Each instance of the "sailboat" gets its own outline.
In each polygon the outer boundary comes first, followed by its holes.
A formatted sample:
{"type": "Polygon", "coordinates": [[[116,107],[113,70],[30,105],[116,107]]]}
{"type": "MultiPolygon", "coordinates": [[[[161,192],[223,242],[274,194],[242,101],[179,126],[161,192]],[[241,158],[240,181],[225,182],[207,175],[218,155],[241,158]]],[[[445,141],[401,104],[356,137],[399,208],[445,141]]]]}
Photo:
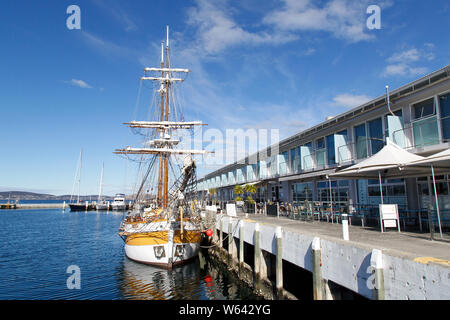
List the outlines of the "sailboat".
{"type": "Polygon", "coordinates": [[[200,210],[195,199],[196,177],[196,164],[192,156],[206,154],[205,150],[195,150],[176,148],[180,141],[177,135],[200,126],[205,125],[198,121],[185,122],[180,109],[175,102],[174,93],[175,85],[185,81],[180,76],[189,73],[189,69],[174,68],[170,67],[169,46],[169,27],[167,27],[166,43],[161,42],[161,63],[159,68],[145,68],[141,81],[153,81],[155,93],[158,97],[155,104],[156,116],[150,121],[132,121],[125,124],[145,137],[144,146],[139,148],[129,147],[114,150],[116,154],[139,157],[138,161],[142,167],[142,178],[136,188],[133,204],[122,222],[118,233],[124,241],[125,254],[129,259],[139,262],[171,269],[192,259],[198,255],[201,237],[200,218],[200,210]],[[155,194],[147,194],[153,189],[155,194]]]}
{"type": "Polygon", "coordinates": [[[102,168],[100,181],[99,188],[99,192],[98,199],[96,205],[96,210],[98,211],[103,210],[107,210],[108,208],[108,203],[104,200],[102,198],[102,189],[103,181],[104,167],[104,163],[102,163],[102,168]]]}
{"type": "Polygon", "coordinates": [[[80,150],[79,162],[78,164],[73,186],[71,195],[69,203],[70,209],[72,211],[85,211],[86,209],[86,204],[81,202],[80,201],[80,185],[81,179],[82,159],[82,150],[80,150]],[[77,201],[73,203],[72,204],[74,188],[77,179],[78,177],[78,194],[77,201]]]}

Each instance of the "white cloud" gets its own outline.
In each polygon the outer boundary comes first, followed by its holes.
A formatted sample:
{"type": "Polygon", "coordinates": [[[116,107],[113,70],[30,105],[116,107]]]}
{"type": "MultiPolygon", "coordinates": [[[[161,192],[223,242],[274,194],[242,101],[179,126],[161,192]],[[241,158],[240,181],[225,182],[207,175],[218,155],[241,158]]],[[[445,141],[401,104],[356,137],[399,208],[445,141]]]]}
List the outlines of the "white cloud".
{"type": "Polygon", "coordinates": [[[372,39],[374,35],[366,31],[366,10],[370,1],[366,0],[361,1],[335,0],[330,1],[320,7],[314,2],[310,0],[283,0],[284,4],[283,8],[270,13],[265,16],[263,20],[266,24],[272,25],[279,30],[288,31],[322,31],[331,33],[333,36],[355,42],[372,39]]]}
{"type": "Polygon", "coordinates": [[[138,28],[134,21],[129,15],[118,3],[111,1],[96,0],[93,3],[100,7],[104,11],[108,13],[119,23],[124,27],[124,30],[128,32],[137,30],[138,28]]]}
{"type": "Polygon", "coordinates": [[[383,71],[382,76],[386,77],[391,76],[408,76],[412,77],[421,75],[425,74],[428,70],[428,68],[421,66],[414,65],[414,64],[423,62],[425,60],[429,61],[433,60],[435,56],[433,51],[434,49],[434,44],[430,43],[425,43],[423,49],[412,48],[397,52],[387,59],[388,64],[383,71]]]}
{"type": "Polygon", "coordinates": [[[75,79],[70,80],[72,81],[66,81],[66,83],[69,83],[75,86],[82,88],[86,88],[88,89],[93,87],[91,86],[85,82],[86,81],[75,79]]]}
{"type": "Polygon", "coordinates": [[[110,41],[101,38],[83,30],[80,34],[84,42],[89,46],[100,53],[104,56],[110,58],[127,58],[131,60],[137,59],[138,55],[137,50],[132,49],[125,46],[119,45],[110,41]]]}
{"type": "Polygon", "coordinates": [[[313,55],[316,51],[317,50],[313,48],[309,48],[302,53],[306,56],[308,56],[313,55]]]}
{"type": "Polygon", "coordinates": [[[334,97],[333,100],[333,105],[343,107],[353,108],[361,105],[371,100],[372,100],[372,98],[366,95],[356,95],[348,94],[344,93],[346,94],[340,94],[334,97]]]}
{"type": "Polygon", "coordinates": [[[208,53],[215,53],[223,50],[230,46],[241,44],[248,44],[252,45],[265,44],[277,44],[291,42],[299,37],[283,32],[270,33],[266,31],[252,32],[245,30],[234,21],[229,10],[226,9],[226,0],[219,3],[202,0],[196,0],[197,6],[189,9],[187,23],[198,28],[197,34],[200,41],[199,45],[208,53]]]}
{"type": "Polygon", "coordinates": [[[404,63],[419,61],[420,57],[419,51],[415,48],[412,49],[403,51],[399,53],[396,53],[390,57],[387,61],[393,63],[397,62],[404,63]]]}
{"type": "Polygon", "coordinates": [[[387,66],[384,71],[384,75],[385,77],[390,76],[416,76],[425,74],[428,70],[426,67],[413,67],[409,65],[406,63],[397,63],[399,64],[395,64],[389,65],[387,66]]]}

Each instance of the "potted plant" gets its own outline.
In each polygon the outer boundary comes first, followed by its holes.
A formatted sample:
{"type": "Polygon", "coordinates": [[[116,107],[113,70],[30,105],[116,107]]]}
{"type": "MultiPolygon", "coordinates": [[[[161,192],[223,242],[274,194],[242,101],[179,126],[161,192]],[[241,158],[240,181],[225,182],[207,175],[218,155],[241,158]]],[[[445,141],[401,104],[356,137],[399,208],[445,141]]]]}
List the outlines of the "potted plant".
{"type": "Polygon", "coordinates": [[[257,190],[257,188],[252,184],[246,184],[244,187],[244,192],[248,193],[249,194],[246,199],[248,205],[254,206],[255,202],[253,198],[252,195],[256,194],[257,190]]]}
{"type": "Polygon", "coordinates": [[[238,206],[243,206],[244,204],[243,200],[241,196],[242,195],[244,194],[244,191],[241,185],[236,185],[234,188],[234,194],[238,195],[237,196],[235,199],[237,207],[238,206]]]}
{"type": "Polygon", "coordinates": [[[253,195],[254,194],[256,194],[257,190],[256,186],[251,184],[246,184],[244,187],[244,191],[253,195]]]}
{"type": "Polygon", "coordinates": [[[216,200],[217,189],[216,188],[212,188],[208,190],[209,194],[211,195],[212,199],[211,199],[213,204],[217,203],[216,202],[215,200],[216,200]]]}

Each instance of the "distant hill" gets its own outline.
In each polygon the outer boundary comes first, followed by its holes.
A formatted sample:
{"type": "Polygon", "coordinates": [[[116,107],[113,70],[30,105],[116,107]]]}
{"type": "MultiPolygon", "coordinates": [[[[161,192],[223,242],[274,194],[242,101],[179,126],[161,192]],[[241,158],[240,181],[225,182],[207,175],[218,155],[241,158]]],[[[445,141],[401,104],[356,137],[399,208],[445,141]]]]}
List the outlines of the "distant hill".
{"type": "MultiPolygon", "coordinates": [[[[30,192],[18,191],[7,191],[5,192],[0,192],[0,200],[8,200],[6,199],[15,200],[69,200],[71,195],[61,195],[57,196],[49,194],[43,194],[30,192]]],[[[85,195],[80,197],[80,201],[96,200],[99,195],[85,195]]],[[[102,196],[106,200],[111,200],[115,197],[109,196],[102,196]]],[[[78,196],[73,196],[76,197],[78,196]]]]}

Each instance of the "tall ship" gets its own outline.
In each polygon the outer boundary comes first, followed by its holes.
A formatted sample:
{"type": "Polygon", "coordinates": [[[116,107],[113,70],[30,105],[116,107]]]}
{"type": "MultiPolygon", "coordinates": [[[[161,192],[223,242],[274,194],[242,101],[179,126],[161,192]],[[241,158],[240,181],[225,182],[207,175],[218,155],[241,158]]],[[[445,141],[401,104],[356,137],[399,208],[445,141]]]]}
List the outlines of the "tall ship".
{"type": "Polygon", "coordinates": [[[166,41],[161,43],[161,62],[159,67],[144,69],[144,75],[141,79],[141,88],[143,82],[153,83],[153,102],[148,113],[154,115],[147,121],[132,121],[125,124],[135,133],[143,136],[143,145],[139,147],[129,147],[114,150],[116,154],[120,154],[138,163],[141,178],[136,186],[132,205],[121,224],[118,234],[123,238],[126,257],[135,261],[171,269],[196,257],[200,247],[201,234],[200,221],[200,209],[195,198],[196,178],[196,165],[194,157],[198,155],[205,155],[206,151],[178,147],[184,135],[189,134],[196,128],[205,124],[200,121],[185,121],[175,91],[190,71],[189,69],[173,68],[170,64],[169,27],[167,27],[166,41]]]}

